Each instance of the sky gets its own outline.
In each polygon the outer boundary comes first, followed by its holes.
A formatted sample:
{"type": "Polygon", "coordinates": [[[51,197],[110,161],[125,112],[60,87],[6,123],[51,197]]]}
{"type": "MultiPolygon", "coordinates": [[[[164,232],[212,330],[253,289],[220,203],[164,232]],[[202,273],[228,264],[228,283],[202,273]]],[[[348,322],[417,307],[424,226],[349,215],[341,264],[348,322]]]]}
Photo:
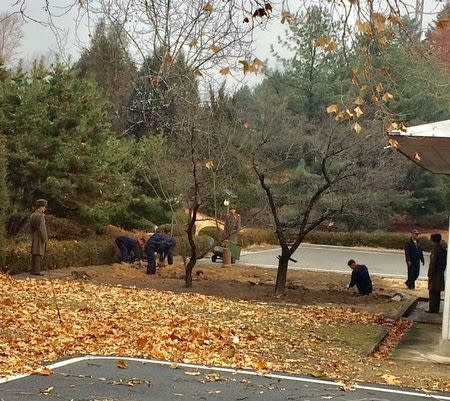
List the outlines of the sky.
{"type": "MultiPolygon", "coordinates": [[[[69,5],[78,0],[56,0],[52,3],[59,6],[52,9],[52,13],[60,16],[54,18],[53,23],[56,29],[32,20],[25,23],[23,28],[24,36],[20,50],[19,56],[29,62],[37,57],[63,53],[75,61],[82,50],[89,45],[89,33],[94,27],[85,25],[87,18],[83,18],[80,25],[80,9],[77,5],[69,9],[69,5]]],[[[266,29],[256,31],[254,37],[255,56],[262,60],[268,60],[270,66],[275,66],[270,50],[271,44],[278,50],[283,51],[278,43],[278,36],[283,36],[287,25],[282,25],[279,18],[274,19],[268,23],[266,29]]],[[[47,21],[47,15],[45,8],[46,0],[19,0],[25,4],[25,13],[37,21],[47,21]]],[[[436,14],[443,7],[443,2],[435,0],[424,0],[424,29],[432,21],[436,14]]],[[[0,12],[17,11],[17,6],[13,6],[18,0],[0,0],[0,12]]],[[[296,1],[300,4],[299,0],[292,0],[289,7],[294,11],[296,1]]],[[[405,0],[414,5],[416,0],[405,0]]],[[[259,80],[253,77],[254,83],[259,80]]]]}

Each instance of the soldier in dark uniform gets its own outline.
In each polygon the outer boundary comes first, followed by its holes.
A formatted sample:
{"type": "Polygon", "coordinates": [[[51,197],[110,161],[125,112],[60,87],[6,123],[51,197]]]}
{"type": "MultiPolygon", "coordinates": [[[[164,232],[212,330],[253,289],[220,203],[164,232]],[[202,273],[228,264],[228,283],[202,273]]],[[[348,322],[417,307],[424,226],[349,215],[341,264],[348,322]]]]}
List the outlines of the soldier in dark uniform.
{"type": "Polygon", "coordinates": [[[432,248],[428,273],[429,306],[428,313],[439,313],[440,305],[440,299],[441,291],[444,291],[444,272],[446,268],[447,260],[447,251],[441,244],[441,234],[433,234],[429,237],[432,242],[432,248]]]}
{"type": "Polygon", "coordinates": [[[356,285],[357,288],[360,295],[369,295],[372,291],[372,284],[368,270],[365,265],[359,265],[352,259],[348,261],[348,266],[352,269],[352,273],[351,280],[347,288],[350,288],[356,285]]]}
{"type": "Polygon", "coordinates": [[[42,276],[41,269],[42,260],[45,254],[48,238],[45,219],[45,213],[47,206],[47,201],[44,199],[38,199],[36,202],[36,209],[30,218],[30,227],[32,238],[31,255],[32,253],[31,266],[31,275],[38,275],[42,276]]]}
{"type": "Polygon", "coordinates": [[[422,249],[419,240],[419,230],[413,229],[411,233],[411,237],[409,241],[405,245],[405,258],[406,260],[408,277],[405,283],[409,289],[415,289],[415,282],[419,276],[420,272],[420,262],[424,263],[424,257],[422,249]]]}
{"type": "Polygon", "coordinates": [[[173,251],[175,247],[176,243],[175,239],[171,237],[170,233],[167,229],[161,233],[157,233],[153,234],[151,238],[147,241],[145,245],[144,250],[146,254],[148,263],[146,273],[152,275],[156,274],[156,264],[155,253],[159,254],[159,259],[163,261],[165,257],[167,257],[169,266],[173,264],[173,251]]]}
{"type": "Polygon", "coordinates": [[[144,246],[145,242],[145,238],[140,238],[138,239],[125,236],[120,236],[115,239],[115,241],[119,249],[121,254],[120,259],[121,263],[127,263],[130,261],[130,257],[132,254],[133,259],[142,259],[143,255],[142,247],[144,246]]]}

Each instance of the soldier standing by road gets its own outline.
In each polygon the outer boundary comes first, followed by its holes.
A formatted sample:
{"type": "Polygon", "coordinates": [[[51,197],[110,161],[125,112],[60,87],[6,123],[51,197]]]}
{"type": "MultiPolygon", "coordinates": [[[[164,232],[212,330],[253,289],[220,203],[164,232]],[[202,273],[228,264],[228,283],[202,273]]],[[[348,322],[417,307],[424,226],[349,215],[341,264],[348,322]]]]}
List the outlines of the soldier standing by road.
{"type": "Polygon", "coordinates": [[[47,201],[44,199],[38,199],[36,202],[36,209],[30,218],[30,227],[32,238],[31,255],[32,253],[31,266],[31,274],[42,276],[41,269],[42,260],[45,254],[48,238],[45,219],[45,213],[47,206],[47,201]]]}
{"type": "Polygon", "coordinates": [[[420,272],[420,262],[424,263],[424,257],[419,238],[420,231],[414,228],[411,233],[411,237],[409,241],[405,245],[405,256],[407,267],[407,271],[408,277],[405,283],[409,289],[415,289],[415,282],[419,276],[420,272]]]}

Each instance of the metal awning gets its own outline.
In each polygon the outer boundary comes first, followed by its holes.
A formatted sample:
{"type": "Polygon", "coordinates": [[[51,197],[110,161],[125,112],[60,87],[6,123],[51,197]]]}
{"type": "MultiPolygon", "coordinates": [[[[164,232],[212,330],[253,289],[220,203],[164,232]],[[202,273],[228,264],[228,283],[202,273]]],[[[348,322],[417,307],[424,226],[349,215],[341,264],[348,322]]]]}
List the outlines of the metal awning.
{"type": "Polygon", "coordinates": [[[450,175],[450,120],[446,120],[429,124],[425,124],[406,128],[406,131],[396,130],[388,132],[388,135],[391,140],[390,145],[420,166],[434,173],[450,175]]]}

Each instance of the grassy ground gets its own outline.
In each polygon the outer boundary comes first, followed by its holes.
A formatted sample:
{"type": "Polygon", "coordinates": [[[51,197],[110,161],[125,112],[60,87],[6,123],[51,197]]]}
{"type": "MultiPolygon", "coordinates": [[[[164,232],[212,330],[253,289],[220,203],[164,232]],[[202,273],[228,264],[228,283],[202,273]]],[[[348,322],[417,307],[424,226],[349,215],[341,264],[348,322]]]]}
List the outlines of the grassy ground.
{"type": "Polygon", "coordinates": [[[374,279],[375,295],[358,298],[353,292],[344,289],[350,277],[333,273],[290,271],[287,296],[282,298],[273,297],[274,270],[247,267],[235,267],[224,269],[218,266],[201,265],[209,280],[194,282],[194,289],[183,289],[183,265],[177,262],[175,266],[163,268],[156,277],[145,276],[145,266],[118,265],[59,270],[50,273],[55,280],[16,280],[3,275],[0,280],[0,319],[9,330],[0,332],[0,375],[38,369],[43,360],[54,360],[63,356],[90,353],[105,355],[139,356],[169,360],[256,369],[261,371],[274,370],[332,378],[348,383],[359,380],[385,383],[394,381],[401,385],[432,390],[450,390],[449,370],[446,366],[392,361],[389,355],[410,324],[391,319],[411,299],[425,289],[421,282],[421,290],[414,292],[404,289],[401,280],[374,279]],[[367,357],[366,352],[373,340],[385,331],[389,333],[378,351],[367,357]],[[72,276],[74,270],[87,272],[87,280],[61,279],[72,276]],[[390,301],[390,296],[398,291],[405,295],[403,302],[390,301]],[[58,319],[57,308],[60,312],[62,323],[58,319]]]}

